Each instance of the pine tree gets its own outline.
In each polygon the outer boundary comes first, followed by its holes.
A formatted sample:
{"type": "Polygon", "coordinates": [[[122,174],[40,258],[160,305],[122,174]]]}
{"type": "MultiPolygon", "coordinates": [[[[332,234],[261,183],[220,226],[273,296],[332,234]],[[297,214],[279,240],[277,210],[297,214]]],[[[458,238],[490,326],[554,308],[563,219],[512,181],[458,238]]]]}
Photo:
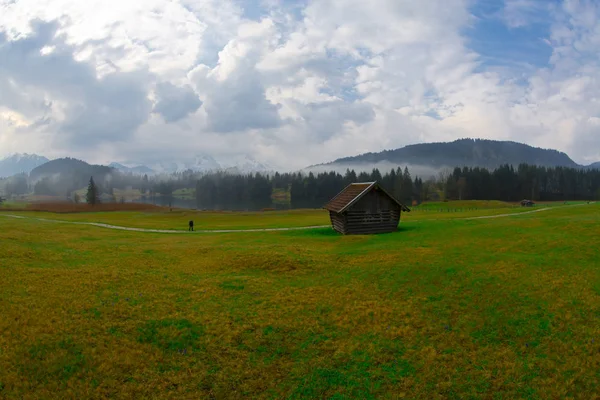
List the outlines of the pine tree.
{"type": "Polygon", "coordinates": [[[371,181],[380,183],[381,185],[382,177],[382,176],[380,172],[377,168],[374,168],[371,173],[371,181]]]}
{"type": "Polygon", "coordinates": [[[405,167],[402,178],[402,191],[401,200],[407,204],[412,204],[413,192],[413,184],[411,176],[407,167],[405,167]]]}
{"type": "Polygon", "coordinates": [[[88,204],[93,205],[100,203],[99,198],[98,190],[96,185],[93,179],[93,177],[90,177],[90,181],[89,182],[86,196],[86,200],[88,204]]]}
{"type": "Polygon", "coordinates": [[[353,170],[347,169],[344,178],[344,186],[346,186],[352,183],[358,182],[357,181],[358,179],[355,171],[353,170]]]}
{"type": "Polygon", "coordinates": [[[394,175],[394,179],[392,183],[392,193],[395,198],[398,199],[402,201],[404,200],[402,195],[403,193],[403,177],[402,170],[398,167],[394,175]]]}

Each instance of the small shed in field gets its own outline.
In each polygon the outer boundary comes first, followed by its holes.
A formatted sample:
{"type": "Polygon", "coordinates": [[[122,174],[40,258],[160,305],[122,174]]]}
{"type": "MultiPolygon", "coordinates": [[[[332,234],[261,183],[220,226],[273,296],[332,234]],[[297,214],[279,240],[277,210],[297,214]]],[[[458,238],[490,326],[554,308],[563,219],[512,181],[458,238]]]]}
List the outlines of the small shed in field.
{"type": "Polygon", "coordinates": [[[402,211],[410,212],[409,208],[396,199],[386,191],[376,182],[368,182],[366,183],[354,183],[349,185],[323,207],[329,211],[332,225],[335,230],[343,234],[368,234],[394,232],[397,228],[402,211]]]}

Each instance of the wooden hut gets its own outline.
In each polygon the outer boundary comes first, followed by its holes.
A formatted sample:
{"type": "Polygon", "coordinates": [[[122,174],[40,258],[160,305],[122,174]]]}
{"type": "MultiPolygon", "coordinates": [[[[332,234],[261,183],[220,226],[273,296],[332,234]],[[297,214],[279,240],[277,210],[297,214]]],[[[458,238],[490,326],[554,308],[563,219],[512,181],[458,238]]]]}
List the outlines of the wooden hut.
{"type": "Polygon", "coordinates": [[[397,228],[402,211],[410,212],[409,208],[396,199],[375,182],[355,183],[349,185],[323,207],[329,211],[332,225],[335,230],[343,234],[368,234],[394,232],[397,228]]]}

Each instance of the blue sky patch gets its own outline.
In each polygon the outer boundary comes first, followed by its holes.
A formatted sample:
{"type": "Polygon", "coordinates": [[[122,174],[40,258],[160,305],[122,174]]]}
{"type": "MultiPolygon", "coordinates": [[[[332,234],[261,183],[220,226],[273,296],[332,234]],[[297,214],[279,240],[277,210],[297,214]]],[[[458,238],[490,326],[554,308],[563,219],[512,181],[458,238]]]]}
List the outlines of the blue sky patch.
{"type": "Polygon", "coordinates": [[[551,21],[550,14],[553,0],[529,1],[519,1],[518,3],[523,5],[522,9],[516,9],[507,10],[504,2],[495,0],[489,1],[482,0],[476,3],[470,10],[477,21],[464,32],[469,47],[480,55],[482,69],[489,67],[501,67],[514,70],[517,75],[529,69],[546,67],[553,50],[544,40],[550,36],[551,21]]]}

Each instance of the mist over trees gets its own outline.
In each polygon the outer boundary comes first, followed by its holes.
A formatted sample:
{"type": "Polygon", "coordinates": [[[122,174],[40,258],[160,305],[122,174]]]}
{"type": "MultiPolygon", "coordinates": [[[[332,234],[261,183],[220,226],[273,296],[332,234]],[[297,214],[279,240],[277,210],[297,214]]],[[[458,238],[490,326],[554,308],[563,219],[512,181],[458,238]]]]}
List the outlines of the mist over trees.
{"type": "MultiPolygon", "coordinates": [[[[198,179],[192,174],[170,181],[170,189],[195,187],[196,208],[238,209],[240,204],[252,209],[268,208],[277,193],[289,193],[290,208],[313,208],[322,206],[350,183],[379,181],[383,187],[405,204],[417,204],[426,200],[499,200],[515,202],[526,198],[537,201],[595,200],[600,199],[600,171],[575,169],[562,167],[550,168],[522,164],[517,167],[506,165],[491,171],[485,168],[467,167],[444,171],[424,181],[421,177],[412,177],[407,168],[397,168],[383,174],[376,168],[369,173],[347,170],[344,175],[334,172],[314,174],[289,173],[268,175],[232,175],[223,173],[205,174],[198,179]]],[[[164,184],[153,185],[157,193],[165,192],[164,184]]]]}
{"type": "Polygon", "coordinates": [[[4,191],[7,195],[10,194],[18,195],[27,194],[30,190],[28,179],[28,175],[24,173],[15,175],[10,178],[4,179],[4,191]]]}
{"type": "Polygon", "coordinates": [[[499,200],[515,202],[524,199],[539,201],[600,200],[600,170],[562,167],[544,167],[523,164],[516,166],[504,165],[493,170],[477,167],[468,167],[448,169],[427,178],[412,176],[407,168],[398,168],[385,171],[357,172],[349,169],[343,174],[335,172],[254,174],[237,175],[224,172],[210,173],[199,173],[190,171],[158,176],[137,175],[104,168],[85,169],[81,172],[67,170],[62,173],[43,175],[38,172],[35,180],[23,173],[0,181],[0,195],[10,198],[29,194],[51,196],[56,196],[63,200],[76,198],[76,191],[84,190],[93,180],[97,201],[109,202],[126,201],[136,201],[167,206],[181,204],[181,199],[185,199],[185,207],[204,209],[243,210],[258,210],[266,208],[319,208],[350,183],[377,181],[392,194],[407,205],[418,204],[423,201],[468,200],[499,200]],[[80,174],[92,171],[85,179],[80,174]]]}

